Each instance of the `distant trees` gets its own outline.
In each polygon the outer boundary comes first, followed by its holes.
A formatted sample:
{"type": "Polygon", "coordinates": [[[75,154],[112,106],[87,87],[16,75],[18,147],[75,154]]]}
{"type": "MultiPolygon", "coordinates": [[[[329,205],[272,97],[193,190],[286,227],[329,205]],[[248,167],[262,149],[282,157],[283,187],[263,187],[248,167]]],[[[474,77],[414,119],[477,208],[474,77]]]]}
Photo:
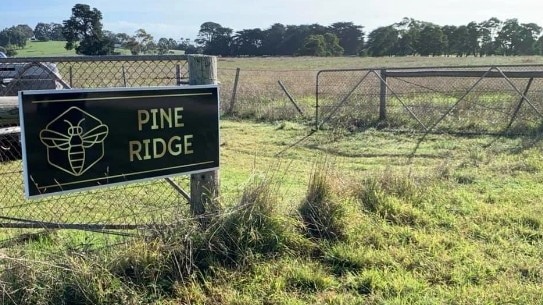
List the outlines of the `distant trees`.
{"type": "Polygon", "coordinates": [[[128,37],[127,41],[124,46],[129,49],[132,55],[137,55],[141,53],[146,53],[152,50],[156,49],[156,45],[151,34],[147,33],[145,29],[138,29],[133,37],[128,37]]]}
{"type": "Polygon", "coordinates": [[[328,29],[330,33],[335,35],[339,40],[339,44],[343,49],[345,55],[359,55],[363,47],[364,39],[364,32],[362,31],[363,27],[358,25],[355,25],[351,22],[338,22],[331,25],[328,29]]]}
{"type": "Polygon", "coordinates": [[[519,23],[517,19],[508,19],[504,21],[494,18],[479,23],[471,22],[466,25],[456,26],[447,25],[441,26],[408,18],[404,18],[401,22],[388,26],[375,29],[368,36],[368,41],[365,47],[367,52],[371,56],[403,56],[407,55],[438,56],[442,55],[471,56],[503,55],[507,56],[543,54],[543,43],[541,36],[542,28],[535,23],[519,23]]]}
{"type": "Polygon", "coordinates": [[[300,55],[315,56],[339,56],[343,55],[344,51],[343,47],[340,46],[338,37],[334,34],[328,33],[323,34],[325,35],[311,35],[306,38],[303,48],[300,51],[300,55]]]}
{"type": "Polygon", "coordinates": [[[5,53],[9,56],[13,56],[17,54],[16,49],[20,49],[25,47],[28,40],[34,35],[32,29],[28,25],[24,25],[20,24],[22,25],[12,26],[13,27],[3,29],[0,33],[0,46],[5,53]]]}
{"type": "Polygon", "coordinates": [[[214,55],[228,56],[232,54],[233,39],[232,35],[233,31],[232,29],[224,27],[217,23],[211,22],[206,22],[201,25],[199,29],[198,38],[194,41],[201,46],[205,54],[214,55]]]}
{"type": "Polygon", "coordinates": [[[61,24],[39,22],[33,30],[27,25],[19,25],[0,31],[0,47],[13,55],[17,48],[23,48],[29,38],[33,36],[40,41],[55,40],[66,40],[66,49],[75,49],[77,54],[94,55],[113,54],[114,47],[126,48],[133,54],[167,54],[175,50],[181,50],[188,54],[200,53],[223,56],[339,56],[343,55],[354,56],[479,56],[502,55],[506,56],[525,55],[543,55],[543,28],[534,23],[521,23],[516,19],[508,19],[504,21],[494,17],[482,22],[470,22],[465,25],[440,25],[411,18],[404,18],[399,22],[374,29],[366,36],[361,25],[357,25],[351,22],[336,22],[327,27],[318,24],[288,25],[276,23],[265,29],[253,28],[235,31],[218,23],[209,21],[201,24],[197,37],[194,41],[186,38],[175,39],[163,37],[155,41],[152,35],[144,29],[138,29],[134,35],[104,31],[101,24],[102,14],[98,9],[82,4],[76,4],[72,9],[72,16],[61,24]]]}
{"type": "Polygon", "coordinates": [[[262,30],[258,28],[241,30],[235,32],[231,29],[214,22],[206,22],[201,25],[195,47],[205,54],[227,56],[261,56],[265,55],[274,56],[311,55],[321,56],[358,55],[362,49],[364,34],[361,27],[349,22],[336,23],[329,27],[322,26],[318,24],[304,25],[284,25],[279,23],[273,24],[270,28],[262,30]]]}
{"type": "Polygon", "coordinates": [[[27,25],[16,25],[18,26],[13,26],[0,31],[0,45],[5,47],[9,46],[17,48],[25,48],[27,40],[33,36],[33,32],[31,28],[27,25]]]}
{"type": "Polygon", "coordinates": [[[34,36],[37,40],[42,41],[47,41],[51,40],[56,41],[65,41],[64,37],[62,33],[62,24],[54,23],[47,23],[39,22],[34,29],[34,36]]]}
{"type": "Polygon", "coordinates": [[[112,54],[114,50],[113,41],[104,35],[102,31],[102,14],[98,9],[94,8],[91,10],[89,5],[83,4],[76,4],[72,9],[72,15],[69,20],[64,20],[62,33],[66,41],[65,49],[70,50],[75,49],[77,54],[90,55],[103,55],[112,54]]]}
{"type": "Polygon", "coordinates": [[[178,44],[177,43],[174,39],[170,38],[166,38],[162,37],[164,38],[160,38],[157,44],[157,51],[159,55],[167,54],[170,50],[174,50],[176,49],[178,44]]]}
{"type": "MultiPolygon", "coordinates": [[[[399,31],[393,26],[388,26],[384,27],[380,27],[372,31],[368,36],[367,51],[370,56],[378,57],[385,56],[392,56],[398,54],[400,51],[400,42],[399,31]]],[[[401,55],[409,55],[409,52],[406,53],[401,55]]]]}

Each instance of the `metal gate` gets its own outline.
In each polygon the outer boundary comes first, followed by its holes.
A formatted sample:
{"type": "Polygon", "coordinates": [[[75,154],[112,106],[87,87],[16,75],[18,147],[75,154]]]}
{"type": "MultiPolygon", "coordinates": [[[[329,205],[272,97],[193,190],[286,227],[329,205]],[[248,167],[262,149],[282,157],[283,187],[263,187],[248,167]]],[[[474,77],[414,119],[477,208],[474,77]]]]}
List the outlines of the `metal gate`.
{"type": "Polygon", "coordinates": [[[383,128],[398,130],[423,132],[474,133],[494,133],[498,134],[511,133],[532,133],[540,128],[543,106],[543,66],[517,66],[434,67],[371,69],[327,70],[320,71],[317,76],[316,93],[316,128],[340,128],[353,130],[367,128],[383,128]]]}

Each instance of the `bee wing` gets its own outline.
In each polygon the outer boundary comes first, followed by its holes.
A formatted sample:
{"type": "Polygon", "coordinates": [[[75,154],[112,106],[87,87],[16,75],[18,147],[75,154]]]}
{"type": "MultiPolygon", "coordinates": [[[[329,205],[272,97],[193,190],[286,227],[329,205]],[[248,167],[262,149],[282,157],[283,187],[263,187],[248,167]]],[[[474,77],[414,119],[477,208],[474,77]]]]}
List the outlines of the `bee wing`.
{"type": "Polygon", "coordinates": [[[68,135],[56,131],[45,129],[41,131],[39,136],[42,143],[50,148],[56,148],[61,150],[65,150],[69,149],[70,145],[70,141],[71,137],[68,135]]]}
{"type": "Polygon", "coordinates": [[[108,128],[107,126],[102,124],[93,128],[82,135],[81,134],[82,141],[82,145],[86,148],[88,148],[95,144],[100,142],[103,141],[108,134],[108,128]]]}

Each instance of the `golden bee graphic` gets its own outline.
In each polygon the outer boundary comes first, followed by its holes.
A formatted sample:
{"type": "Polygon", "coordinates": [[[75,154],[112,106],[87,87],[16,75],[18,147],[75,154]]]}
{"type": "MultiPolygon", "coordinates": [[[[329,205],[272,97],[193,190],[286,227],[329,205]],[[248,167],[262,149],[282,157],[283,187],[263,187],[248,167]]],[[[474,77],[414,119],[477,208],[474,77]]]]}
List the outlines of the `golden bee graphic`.
{"type": "Polygon", "coordinates": [[[75,124],[66,119],[62,119],[62,115],[53,122],[48,125],[45,129],[41,130],[39,136],[42,143],[49,149],[63,151],[67,153],[68,166],[62,166],[57,163],[48,161],[54,166],[75,176],[80,176],[95,163],[99,160],[90,160],[87,155],[87,150],[97,144],[101,145],[107,136],[109,130],[107,125],[103,124],[98,120],[87,113],[76,107],[73,107],[69,110],[76,110],[86,115],[87,118],[83,117],[75,124]],[[92,126],[89,130],[85,130],[81,124],[88,118],[92,119],[92,126]]]}

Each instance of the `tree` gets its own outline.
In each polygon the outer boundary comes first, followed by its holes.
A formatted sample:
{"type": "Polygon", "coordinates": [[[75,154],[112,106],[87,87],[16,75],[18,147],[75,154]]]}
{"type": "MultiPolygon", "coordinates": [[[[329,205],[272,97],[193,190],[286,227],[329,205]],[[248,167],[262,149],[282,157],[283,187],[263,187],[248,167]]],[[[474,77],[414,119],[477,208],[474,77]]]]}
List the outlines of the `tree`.
{"type": "Polygon", "coordinates": [[[534,23],[522,23],[521,26],[518,49],[520,55],[532,55],[536,54],[536,45],[540,34],[543,28],[534,23]]]}
{"type": "Polygon", "coordinates": [[[326,52],[325,56],[340,56],[344,54],[344,48],[340,45],[340,41],[338,37],[334,34],[330,33],[326,33],[324,34],[325,48],[326,52]]]}
{"type": "Polygon", "coordinates": [[[503,24],[498,18],[493,17],[488,20],[479,23],[480,34],[481,46],[480,51],[480,55],[492,55],[496,54],[498,46],[495,40],[503,24]]]}
{"type": "Polygon", "coordinates": [[[134,56],[141,53],[147,53],[155,49],[156,49],[156,45],[151,34],[147,33],[145,29],[138,29],[135,33],[135,37],[130,37],[126,45],[134,56]]]}
{"type": "Polygon", "coordinates": [[[201,25],[196,42],[201,45],[205,54],[227,56],[231,54],[232,36],[233,30],[229,28],[222,27],[220,24],[212,22],[206,22],[201,25]]]}
{"type": "Polygon", "coordinates": [[[76,4],[72,9],[72,16],[67,20],[63,20],[63,29],[62,33],[66,41],[65,49],[70,50],[75,49],[77,54],[90,55],[103,55],[112,54],[114,50],[113,42],[104,35],[102,31],[102,14],[98,9],[94,8],[91,10],[89,5],[81,4],[76,4]]]}
{"type": "Polygon", "coordinates": [[[475,56],[479,53],[481,48],[480,45],[481,35],[481,31],[479,25],[475,22],[470,22],[466,27],[466,31],[467,33],[465,43],[465,51],[466,55],[471,55],[475,56]]]}
{"type": "Polygon", "coordinates": [[[15,28],[22,33],[25,38],[25,39],[29,39],[33,37],[34,36],[34,32],[32,28],[29,26],[25,24],[19,24],[21,25],[17,25],[15,28]]]}
{"type": "Polygon", "coordinates": [[[130,41],[131,37],[131,36],[125,33],[116,33],[115,36],[114,43],[117,44],[121,45],[122,48],[125,48],[127,43],[130,41]]]}
{"type": "Polygon", "coordinates": [[[158,54],[160,55],[167,54],[169,50],[173,49],[174,48],[170,45],[170,41],[168,39],[163,37],[158,40],[157,46],[158,54]]]}
{"type": "Polygon", "coordinates": [[[4,47],[2,46],[0,46],[0,51],[6,54],[6,56],[11,57],[15,56],[17,53],[15,49],[12,45],[8,45],[4,47]]]}
{"type": "Polygon", "coordinates": [[[321,35],[327,31],[321,32],[319,28],[314,26],[308,25],[287,25],[284,34],[284,38],[281,42],[276,49],[278,55],[293,55],[303,49],[305,42],[306,38],[312,35],[321,35]]]}
{"type": "Polygon", "coordinates": [[[62,30],[63,32],[63,25],[58,23],[50,23],[51,30],[50,35],[51,40],[56,41],[63,41],[65,40],[62,30]]]}
{"type": "Polygon", "coordinates": [[[264,30],[262,34],[263,38],[262,44],[261,51],[263,55],[279,55],[278,51],[279,47],[283,42],[285,38],[286,28],[283,24],[275,23],[268,29],[264,30]]]}
{"type": "Polygon", "coordinates": [[[177,44],[177,49],[185,51],[185,54],[200,54],[203,52],[201,48],[196,47],[191,41],[190,39],[186,38],[180,38],[180,41],[178,45],[177,44]]]}
{"type": "Polygon", "coordinates": [[[300,51],[300,55],[309,56],[326,56],[326,43],[323,35],[309,35],[305,40],[303,48],[300,51]]]}
{"type": "Polygon", "coordinates": [[[234,35],[233,40],[234,55],[242,55],[257,56],[262,55],[261,50],[263,42],[263,34],[262,29],[256,28],[254,29],[250,29],[239,31],[234,35]]]}
{"type": "Polygon", "coordinates": [[[425,56],[432,55],[434,56],[442,54],[444,50],[447,43],[446,41],[446,37],[443,33],[440,27],[435,25],[426,25],[420,33],[420,38],[417,50],[420,55],[425,56]]]}
{"type": "Polygon", "coordinates": [[[393,26],[388,26],[384,27],[380,27],[374,30],[369,34],[367,46],[368,46],[368,52],[370,56],[380,57],[381,56],[390,56],[395,55],[398,46],[399,38],[399,31],[393,26]]]}
{"type": "Polygon", "coordinates": [[[535,53],[534,48],[537,38],[541,31],[542,28],[533,23],[527,24],[519,24],[517,19],[507,19],[504,23],[496,38],[496,41],[502,54],[507,56],[514,55],[531,55],[535,53]]]}
{"type": "Polygon", "coordinates": [[[339,44],[344,50],[344,55],[358,55],[363,47],[364,39],[364,32],[362,31],[363,27],[358,25],[355,25],[351,22],[338,22],[333,24],[329,27],[329,31],[334,34],[339,38],[339,44]]]}
{"type": "Polygon", "coordinates": [[[21,48],[25,48],[28,38],[25,34],[20,27],[13,26],[5,29],[0,32],[0,46],[3,46],[12,48],[16,47],[21,48]]]}
{"type": "Polygon", "coordinates": [[[39,22],[34,29],[34,36],[37,40],[42,41],[47,41],[51,40],[56,41],[65,41],[62,32],[62,25],[57,23],[47,23],[39,22]]]}
{"type": "Polygon", "coordinates": [[[542,36],[540,37],[539,37],[534,46],[534,53],[537,55],[543,55],[543,36],[542,36]]]}
{"type": "Polygon", "coordinates": [[[47,41],[51,40],[51,25],[47,23],[43,23],[41,22],[36,25],[36,26],[34,30],[34,35],[37,40],[42,41],[47,41]]]}
{"type": "Polygon", "coordinates": [[[420,33],[422,29],[426,23],[416,20],[412,18],[403,18],[401,21],[392,25],[394,29],[398,32],[399,39],[397,45],[398,43],[396,54],[402,56],[411,55],[415,55],[418,51],[418,46],[420,39],[420,33]]]}
{"type": "Polygon", "coordinates": [[[206,22],[202,24],[201,23],[200,29],[198,35],[198,39],[195,41],[199,44],[204,45],[210,42],[216,38],[217,34],[222,28],[220,24],[212,22],[206,22]]]}

